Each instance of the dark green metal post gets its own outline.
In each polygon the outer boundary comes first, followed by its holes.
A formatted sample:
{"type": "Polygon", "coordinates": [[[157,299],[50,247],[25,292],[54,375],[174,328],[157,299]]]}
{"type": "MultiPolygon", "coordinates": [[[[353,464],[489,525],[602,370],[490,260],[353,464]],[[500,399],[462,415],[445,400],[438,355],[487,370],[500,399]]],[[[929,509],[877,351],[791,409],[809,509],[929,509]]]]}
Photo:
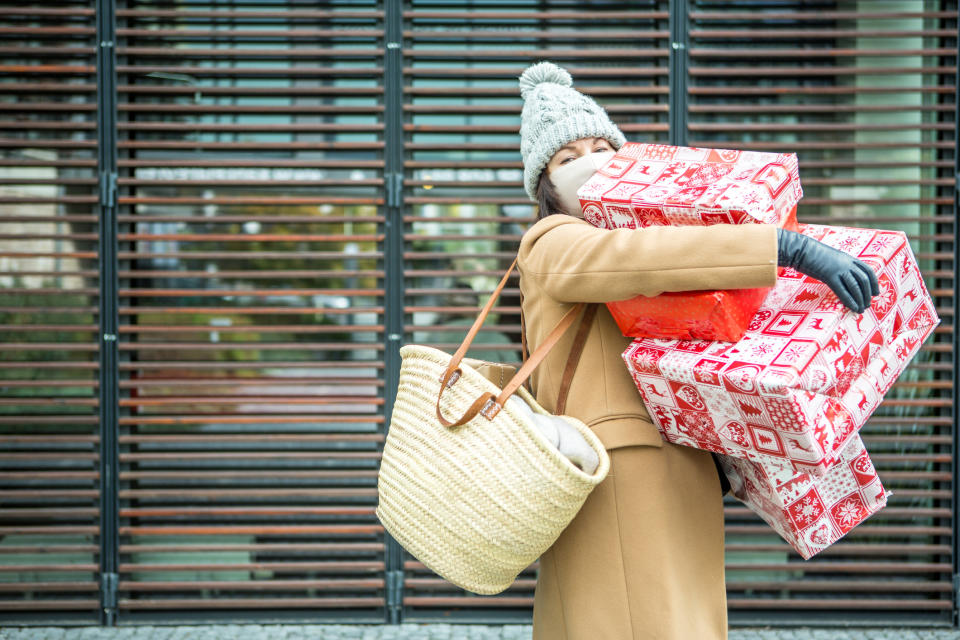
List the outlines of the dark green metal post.
{"type": "MultiPolygon", "coordinates": [[[[952,476],[952,557],[953,579],[953,625],[956,629],[960,624],[960,525],[957,511],[960,504],[960,459],[958,455],[958,442],[960,442],[960,405],[957,400],[960,395],[960,338],[958,331],[960,316],[960,269],[958,269],[957,252],[960,245],[960,105],[957,93],[960,88],[960,52],[955,59],[954,98],[954,167],[953,210],[953,248],[952,335],[952,476]]],[[[956,46],[960,47],[960,6],[958,6],[956,20],[956,46]]]]}
{"type": "Polygon", "coordinates": [[[689,12],[689,0],[671,0],[669,22],[670,31],[669,74],[669,144],[680,146],[687,146],[687,133],[688,97],[687,93],[689,34],[688,28],[689,12]]]}
{"type": "MultiPolygon", "coordinates": [[[[384,230],[385,308],[385,360],[384,409],[388,429],[398,385],[400,362],[399,350],[404,328],[403,231],[403,137],[402,14],[402,0],[386,0],[385,12],[384,109],[385,147],[384,188],[386,197],[384,230]]],[[[386,599],[386,623],[397,624],[402,621],[403,603],[403,549],[390,535],[385,533],[386,599]]]]}
{"type": "Polygon", "coordinates": [[[99,217],[99,392],[100,461],[100,620],[102,625],[114,626],[116,622],[118,567],[118,410],[119,402],[118,379],[118,257],[117,212],[117,134],[116,31],[116,0],[96,0],[98,135],[99,217]]]}

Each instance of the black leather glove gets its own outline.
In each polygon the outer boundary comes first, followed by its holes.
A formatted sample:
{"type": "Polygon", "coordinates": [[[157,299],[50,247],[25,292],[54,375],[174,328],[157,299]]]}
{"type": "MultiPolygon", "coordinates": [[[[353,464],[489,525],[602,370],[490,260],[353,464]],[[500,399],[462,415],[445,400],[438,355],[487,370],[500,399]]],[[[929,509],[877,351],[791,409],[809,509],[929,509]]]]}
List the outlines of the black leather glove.
{"type": "Polygon", "coordinates": [[[829,286],[843,304],[860,314],[869,307],[872,296],[879,294],[879,284],[875,273],[864,262],[814,239],[793,231],[777,228],[778,244],[778,265],[792,268],[806,275],[821,281],[829,286]]]}

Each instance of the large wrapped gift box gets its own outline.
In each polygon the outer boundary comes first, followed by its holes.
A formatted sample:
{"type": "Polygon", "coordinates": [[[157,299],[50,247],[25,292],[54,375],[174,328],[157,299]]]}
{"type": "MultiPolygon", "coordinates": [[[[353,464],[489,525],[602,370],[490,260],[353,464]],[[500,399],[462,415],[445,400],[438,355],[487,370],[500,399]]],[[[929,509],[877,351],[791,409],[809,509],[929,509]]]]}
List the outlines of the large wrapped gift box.
{"type": "MultiPolygon", "coordinates": [[[[586,221],[602,228],[640,228],[655,225],[707,225],[721,223],[769,223],[793,230],[797,228],[796,205],[802,195],[796,155],[720,149],[695,148],[653,144],[627,143],[578,192],[586,221]]],[[[638,296],[625,301],[608,302],[607,306],[624,336],[736,341],[742,337],[748,323],[770,288],[737,290],[669,292],[653,297],[638,296]]]]}
{"type": "Polygon", "coordinates": [[[838,462],[821,478],[793,471],[783,466],[753,462],[739,458],[719,456],[721,466],[730,481],[732,494],[761,517],[804,558],[808,559],[836,541],[868,517],[885,506],[889,493],[885,491],[859,436],[854,435],[840,453],[838,462]]]}
{"type": "Polygon", "coordinates": [[[795,228],[796,205],[802,196],[796,154],[787,154],[721,149],[699,148],[628,142],[577,191],[586,221],[606,229],[691,225],[762,223],[795,228]]]}
{"type": "Polygon", "coordinates": [[[744,337],[738,343],[694,340],[637,339],[622,353],[652,419],[667,441],[759,462],[769,462],[821,477],[837,460],[840,451],[874,411],[890,387],[940,321],[903,232],[801,224],[801,232],[861,259],[877,273],[881,291],[862,315],[846,309],[826,284],[786,269],[753,318],[744,337]]]}

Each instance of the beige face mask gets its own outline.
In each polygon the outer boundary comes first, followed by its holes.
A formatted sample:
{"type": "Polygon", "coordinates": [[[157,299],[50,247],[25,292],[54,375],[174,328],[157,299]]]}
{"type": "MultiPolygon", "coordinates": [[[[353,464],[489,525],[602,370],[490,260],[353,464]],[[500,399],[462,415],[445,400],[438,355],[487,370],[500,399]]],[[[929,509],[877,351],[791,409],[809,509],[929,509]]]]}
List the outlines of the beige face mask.
{"type": "Polygon", "coordinates": [[[578,190],[596,171],[602,167],[615,155],[615,151],[588,153],[562,165],[549,174],[549,178],[556,189],[563,207],[569,213],[582,217],[582,210],[576,194],[578,190]]]}

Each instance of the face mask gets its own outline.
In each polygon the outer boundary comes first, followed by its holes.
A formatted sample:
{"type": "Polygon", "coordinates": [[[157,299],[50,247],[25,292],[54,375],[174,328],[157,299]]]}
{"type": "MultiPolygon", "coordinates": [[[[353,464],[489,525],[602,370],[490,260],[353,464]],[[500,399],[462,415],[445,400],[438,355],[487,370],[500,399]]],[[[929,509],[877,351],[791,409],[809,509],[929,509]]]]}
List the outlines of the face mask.
{"type": "Polygon", "coordinates": [[[582,211],[576,193],[579,188],[615,155],[614,151],[588,153],[564,164],[550,173],[548,177],[555,187],[562,205],[567,212],[582,216],[582,211]]]}

